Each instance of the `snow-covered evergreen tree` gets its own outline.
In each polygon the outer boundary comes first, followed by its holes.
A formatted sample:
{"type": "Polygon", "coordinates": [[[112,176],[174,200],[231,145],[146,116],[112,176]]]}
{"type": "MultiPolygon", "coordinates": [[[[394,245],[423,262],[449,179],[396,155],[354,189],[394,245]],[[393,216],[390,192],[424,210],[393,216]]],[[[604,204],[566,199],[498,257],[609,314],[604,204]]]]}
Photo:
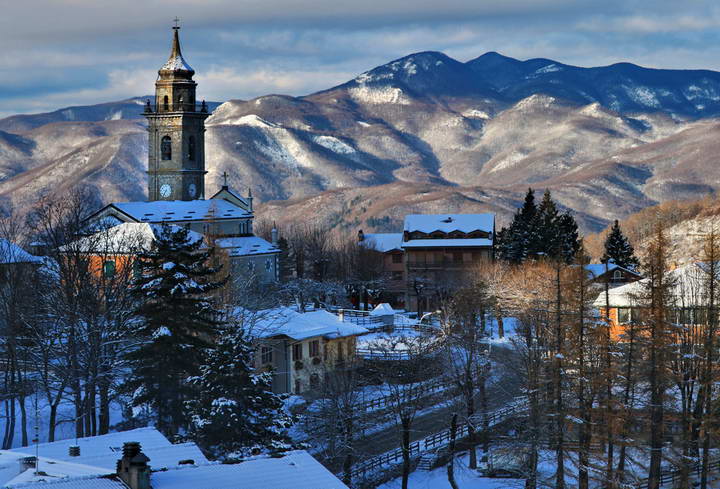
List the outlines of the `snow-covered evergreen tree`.
{"type": "Polygon", "coordinates": [[[616,264],[627,269],[634,270],[639,266],[639,262],[634,253],[634,248],[622,232],[618,220],[615,220],[612,228],[605,241],[604,246],[605,251],[602,259],[606,260],[610,259],[616,264]]]}
{"type": "Polygon", "coordinates": [[[286,431],[293,423],[292,417],[284,410],[282,398],[270,391],[271,372],[258,372],[252,367],[253,349],[249,339],[242,330],[232,330],[228,329],[219,336],[215,347],[205,351],[205,360],[198,375],[188,379],[198,393],[186,405],[190,420],[190,433],[197,442],[214,457],[224,459],[240,458],[257,453],[278,453],[292,448],[286,431]]]}
{"type": "Polygon", "coordinates": [[[139,326],[136,333],[141,345],[127,354],[131,374],[125,386],[132,394],[133,406],[148,406],[160,430],[169,435],[176,434],[187,425],[184,413],[184,401],[191,395],[191,387],[187,380],[188,376],[197,375],[203,359],[203,351],[211,346],[210,342],[217,332],[219,314],[210,295],[223,284],[215,280],[218,271],[209,264],[214,249],[203,246],[202,238],[193,239],[187,229],[164,225],[156,231],[156,238],[151,248],[138,256],[137,275],[133,289],[138,301],[137,315],[139,326]]]}
{"type": "Polygon", "coordinates": [[[527,193],[522,207],[516,213],[513,220],[508,228],[503,228],[497,235],[497,250],[500,258],[513,263],[520,263],[526,259],[531,250],[535,245],[537,238],[535,234],[536,230],[534,223],[536,219],[537,209],[534,199],[534,191],[530,188],[527,193]]]}

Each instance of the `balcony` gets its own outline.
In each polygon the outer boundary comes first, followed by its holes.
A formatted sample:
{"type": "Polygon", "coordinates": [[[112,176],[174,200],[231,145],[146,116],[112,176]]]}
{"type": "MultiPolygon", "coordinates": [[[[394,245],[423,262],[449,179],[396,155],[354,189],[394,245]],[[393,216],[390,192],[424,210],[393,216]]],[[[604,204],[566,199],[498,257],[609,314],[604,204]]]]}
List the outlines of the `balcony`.
{"type": "Polygon", "coordinates": [[[199,104],[181,103],[155,104],[151,104],[149,100],[145,103],[144,114],[157,114],[177,112],[189,112],[208,113],[208,107],[205,101],[199,104]]]}

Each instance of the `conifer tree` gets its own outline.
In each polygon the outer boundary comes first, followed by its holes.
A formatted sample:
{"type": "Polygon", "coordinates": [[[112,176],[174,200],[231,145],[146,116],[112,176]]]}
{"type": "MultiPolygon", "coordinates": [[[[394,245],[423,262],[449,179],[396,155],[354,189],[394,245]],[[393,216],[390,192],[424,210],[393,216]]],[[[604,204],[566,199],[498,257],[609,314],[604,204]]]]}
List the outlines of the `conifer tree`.
{"type": "Polygon", "coordinates": [[[204,246],[202,238],[192,239],[188,229],[163,225],[154,228],[155,240],[151,248],[137,257],[138,274],[132,290],[138,301],[136,313],[139,325],[136,334],[141,345],[127,354],[132,373],[125,386],[132,394],[133,406],[147,406],[153,411],[159,429],[168,435],[176,434],[187,425],[184,414],[184,401],[191,395],[191,388],[186,380],[188,376],[196,375],[202,362],[203,350],[210,347],[210,340],[216,334],[219,315],[209,295],[223,284],[214,280],[219,270],[208,266],[214,250],[204,246]]]}
{"type": "Polygon", "coordinates": [[[604,250],[603,261],[610,259],[617,265],[634,271],[638,267],[639,262],[634,253],[634,249],[622,232],[618,220],[615,220],[613,226],[604,243],[604,250]]]}
{"type": "Polygon", "coordinates": [[[190,432],[195,440],[215,458],[233,459],[260,453],[278,453],[292,448],[286,432],[293,422],[292,417],[284,411],[282,398],[270,392],[271,372],[256,372],[252,365],[254,351],[250,341],[243,331],[225,328],[214,347],[205,351],[205,359],[198,375],[188,379],[198,393],[186,405],[190,421],[190,432]]]}
{"type": "Polygon", "coordinates": [[[503,259],[515,263],[520,263],[526,259],[537,241],[537,237],[534,234],[536,230],[535,222],[537,213],[537,208],[534,198],[534,191],[530,188],[527,193],[522,207],[516,213],[513,220],[508,228],[503,228],[498,234],[498,254],[503,259]]]}

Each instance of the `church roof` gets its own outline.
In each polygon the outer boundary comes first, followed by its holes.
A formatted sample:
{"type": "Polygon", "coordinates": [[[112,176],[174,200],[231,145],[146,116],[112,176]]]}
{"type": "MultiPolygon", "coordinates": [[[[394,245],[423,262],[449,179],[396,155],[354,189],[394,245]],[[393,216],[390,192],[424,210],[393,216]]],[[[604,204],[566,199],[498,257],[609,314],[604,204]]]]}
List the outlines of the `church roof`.
{"type": "Polygon", "coordinates": [[[181,201],[122,202],[110,204],[93,215],[91,219],[109,208],[114,208],[137,222],[159,223],[164,222],[182,222],[231,219],[250,218],[252,214],[226,200],[219,199],[203,200],[181,201]]]}
{"type": "Polygon", "coordinates": [[[193,69],[184,59],[181,52],[179,37],[179,27],[174,27],[174,32],[170,56],[165,64],[160,68],[160,72],[184,72],[183,74],[192,76],[195,73],[193,69]]]}

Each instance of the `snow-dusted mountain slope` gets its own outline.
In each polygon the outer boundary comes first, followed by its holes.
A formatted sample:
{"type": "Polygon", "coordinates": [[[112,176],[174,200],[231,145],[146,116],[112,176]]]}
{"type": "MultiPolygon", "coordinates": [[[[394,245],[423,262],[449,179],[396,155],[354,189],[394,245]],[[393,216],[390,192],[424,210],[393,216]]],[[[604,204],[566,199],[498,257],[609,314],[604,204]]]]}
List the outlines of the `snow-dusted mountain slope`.
{"type": "MultiPolygon", "coordinates": [[[[552,188],[561,203],[577,212],[586,229],[595,230],[612,220],[663,200],[694,197],[720,188],[720,170],[715,163],[720,105],[720,73],[704,71],[651,70],[627,64],[598,68],[578,68],[543,59],[519,61],[492,52],[464,64],[437,52],[422,52],[379,66],[341,85],[303,97],[271,95],[247,101],[231,100],[217,107],[207,121],[208,193],[220,183],[222,172],[228,171],[231,184],[243,192],[249,186],[260,201],[269,202],[268,212],[282,219],[310,209],[319,217],[350,227],[381,228],[405,210],[466,211],[492,209],[508,217],[528,186],[552,188]],[[363,199],[373,194],[376,204],[363,204],[363,199]],[[307,203],[321,201],[322,208],[307,203]]],[[[144,199],[146,138],[141,114],[143,97],[114,103],[64,109],[47,114],[15,116],[0,120],[0,200],[22,207],[42,193],[62,191],[81,182],[95,188],[100,200],[144,199]]]]}

